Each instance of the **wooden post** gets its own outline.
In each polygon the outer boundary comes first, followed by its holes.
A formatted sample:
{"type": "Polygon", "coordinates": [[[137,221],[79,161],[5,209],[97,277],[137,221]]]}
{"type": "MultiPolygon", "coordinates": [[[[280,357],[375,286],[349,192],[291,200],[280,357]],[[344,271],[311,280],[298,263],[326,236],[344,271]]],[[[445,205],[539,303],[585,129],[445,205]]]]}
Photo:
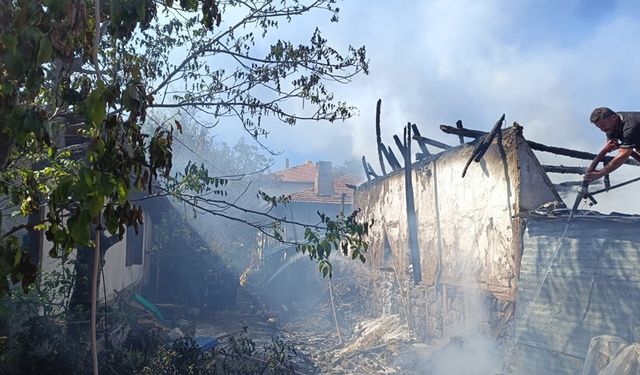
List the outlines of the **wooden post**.
{"type": "Polygon", "coordinates": [[[378,99],[376,107],[376,134],[378,154],[382,175],[386,175],[386,169],[385,167],[382,152],[383,154],[384,146],[382,145],[381,136],[380,120],[381,104],[381,99],[378,99]]]}
{"type": "Polygon", "coordinates": [[[387,148],[384,152],[385,156],[387,159],[393,170],[397,170],[403,168],[400,164],[391,147],[387,147],[387,148]]]}
{"type": "Polygon", "coordinates": [[[414,283],[417,284],[421,281],[421,273],[420,254],[418,246],[417,223],[413,190],[412,183],[411,140],[412,142],[411,129],[411,124],[408,124],[404,130],[404,159],[406,206],[406,211],[408,223],[408,245],[410,251],[414,283]]]}
{"type": "Polygon", "coordinates": [[[363,154],[362,159],[362,163],[365,174],[366,177],[368,182],[371,181],[371,178],[365,156],[363,154]]]}
{"type": "Polygon", "coordinates": [[[426,143],[422,138],[420,134],[419,130],[416,124],[412,124],[411,127],[414,133],[413,138],[414,139],[418,142],[420,149],[421,147],[422,154],[426,157],[431,155],[427,147],[426,143]]]}
{"type": "Polygon", "coordinates": [[[419,142],[419,144],[428,144],[432,146],[437,147],[444,150],[447,150],[452,148],[452,146],[443,143],[429,138],[420,136],[419,135],[415,135],[414,134],[413,139],[419,142]]]}
{"type": "MultiPolygon", "coordinates": [[[[564,148],[546,145],[532,141],[527,140],[528,145],[534,150],[552,153],[554,154],[561,155],[584,160],[592,160],[597,156],[596,154],[564,148]]],[[[488,134],[487,132],[468,129],[459,129],[446,125],[440,125],[440,129],[447,134],[461,135],[472,138],[478,138],[488,134]]],[[[640,166],[640,161],[628,159],[624,164],[640,166]]],[[[608,156],[602,160],[609,163],[614,157],[608,156]]],[[[640,159],[640,155],[637,156],[635,152],[632,157],[640,159]]]]}
{"type": "MultiPolygon", "coordinates": [[[[463,129],[463,124],[461,120],[457,120],[459,121],[456,121],[456,127],[459,129],[463,129]]],[[[458,135],[460,144],[464,144],[464,137],[462,135],[458,135]]]]}
{"type": "Polygon", "coordinates": [[[98,216],[98,224],[95,230],[95,240],[94,253],[93,266],[91,290],[91,333],[90,338],[93,369],[93,374],[98,375],[97,334],[97,309],[98,287],[98,281],[99,265],[101,261],[100,241],[101,239],[101,228],[100,219],[98,216]]]}
{"type": "Polygon", "coordinates": [[[404,159],[406,152],[404,143],[407,143],[403,140],[402,142],[397,135],[394,135],[393,137],[397,147],[398,147],[399,150],[404,159]]]}
{"type": "Polygon", "coordinates": [[[561,165],[557,166],[553,165],[542,165],[543,170],[548,173],[571,174],[579,174],[581,175],[585,173],[585,168],[583,167],[565,166],[561,165]]]}

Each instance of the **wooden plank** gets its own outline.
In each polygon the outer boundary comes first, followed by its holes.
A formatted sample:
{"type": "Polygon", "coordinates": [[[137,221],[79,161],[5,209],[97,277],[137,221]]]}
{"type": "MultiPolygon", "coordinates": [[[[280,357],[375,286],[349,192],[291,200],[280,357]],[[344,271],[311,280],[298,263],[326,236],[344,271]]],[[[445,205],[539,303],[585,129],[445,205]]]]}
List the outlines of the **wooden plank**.
{"type": "Polygon", "coordinates": [[[585,168],[583,167],[565,166],[561,165],[555,166],[557,165],[542,165],[542,168],[548,173],[571,174],[579,174],[581,175],[585,173],[585,168]]]}
{"type": "Polygon", "coordinates": [[[382,146],[381,134],[380,121],[381,103],[381,99],[378,99],[376,107],[376,135],[378,151],[378,156],[381,169],[382,175],[386,175],[386,169],[384,164],[383,155],[384,146],[382,146]]]}
{"type": "MultiPolygon", "coordinates": [[[[459,129],[463,129],[463,124],[461,120],[457,120],[459,121],[456,121],[456,127],[459,129]]],[[[458,135],[459,139],[459,141],[461,145],[465,143],[464,141],[464,137],[462,135],[458,135]]]]}
{"type": "Polygon", "coordinates": [[[362,157],[362,163],[365,174],[366,177],[368,182],[371,181],[371,176],[369,172],[368,165],[368,164],[364,155],[362,157]]]}
{"type": "Polygon", "coordinates": [[[428,144],[432,146],[437,147],[441,149],[446,150],[453,148],[452,146],[443,143],[429,138],[420,136],[418,135],[414,135],[413,138],[414,140],[418,141],[419,144],[423,143],[428,144]]]}
{"type": "Polygon", "coordinates": [[[397,135],[394,135],[393,137],[396,144],[396,145],[400,151],[400,154],[404,156],[406,153],[405,147],[402,142],[397,135]]]}
{"type": "MultiPolygon", "coordinates": [[[[566,156],[578,159],[589,160],[593,160],[597,156],[596,154],[570,149],[552,146],[548,146],[543,144],[528,140],[526,141],[533,150],[547,152],[559,155],[566,156]]],[[[488,133],[487,132],[468,129],[459,129],[446,125],[440,125],[440,129],[447,134],[462,135],[471,138],[478,138],[488,133]]],[[[640,166],[640,161],[628,159],[625,164],[629,165],[640,166]]],[[[609,162],[614,158],[608,155],[603,161],[609,162]]],[[[636,156],[634,152],[633,157],[640,159],[640,156],[636,156]]]]}
{"type": "Polygon", "coordinates": [[[431,155],[427,147],[427,143],[423,140],[416,124],[412,124],[411,126],[414,134],[413,139],[415,139],[418,143],[423,155],[427,156],[431,155]]]}
{"type": "Polygon", "coordinates": [[[503,114],[496,123],[489,134],[484,135],[480,143],[476,145],[472,155],[466,163],[462,173],[462,177],[464,178],[467,170],[472,160],[476,162],[479,162],[497,134],[501,127],[505,119],[505,114],[503,114]]]}
{"type": "Polygon", "coordinates": [[[412,180],[412,162],[411,158],[412,128],[410,123],[404,128],[404,161],[405,183],[406,207],[406,211],[408,223],[408,244],[410,252],[414,282],[416,285],[422,281],[421,269],[420,252],[418,246],[417,221],[414,198],[412,180]]]}
{"type": "Polygon", "coordinates": [[[394,171],[402,168],[398,160],[390,147],[387,148],[384,144],[385,143],[381,143],[383,153],[389,164],[394,171]]]}

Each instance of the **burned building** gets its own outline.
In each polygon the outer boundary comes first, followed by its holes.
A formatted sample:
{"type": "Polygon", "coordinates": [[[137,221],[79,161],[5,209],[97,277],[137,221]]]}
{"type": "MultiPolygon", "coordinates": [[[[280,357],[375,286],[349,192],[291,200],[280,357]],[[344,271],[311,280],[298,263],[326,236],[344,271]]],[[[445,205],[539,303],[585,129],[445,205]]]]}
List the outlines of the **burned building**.
{"type": "Polygon", "coordinates": [[[615,335],[629,342],[640,342],[640,276],[637,271],[640,260],[640,217],[628,215],[605,215],[583,211],[571,216],[546,171],[578,172],[576,168],[542,166],[533,150],[558,152],[587,159],[596,156],[542,145],[526,140],[519,125],[500,130],[501,122],[489,133],[449,127],[443,129],[460,135],[460,145],[451,147],[416,134],[405,139],[401,153],[410,153],[411,139],[418,141],[422,150],[419,161],[401,167],[389,148],[379,143],[379,148],[393,170],[377,178],[370,164],[362,160],[370,180],[358,187],[354,205],[362,210],[361,218],[376,220],[369,234],[368,271],[373,295],[370,308],[380,313],[398,314],[406,319],[413,331],[427,342],[447,340],[460,334],[460,327],[474,323],[476,328],[492,339],[507,359],[507,365],[514,373],[577,374],[583,367],[591,339],[600,335],[615,335]],[[444,148],[440,153],[430,154],[426,148],[429,144],[444,148]],[[471,143],[464,143],[462,136],[472,137],[471,143]]]}

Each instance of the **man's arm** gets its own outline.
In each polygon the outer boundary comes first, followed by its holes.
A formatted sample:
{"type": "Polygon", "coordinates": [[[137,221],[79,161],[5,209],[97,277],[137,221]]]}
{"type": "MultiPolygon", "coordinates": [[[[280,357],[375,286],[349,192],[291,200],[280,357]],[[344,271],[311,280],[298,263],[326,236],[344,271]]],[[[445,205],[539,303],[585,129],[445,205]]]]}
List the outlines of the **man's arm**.
{"type": "Polygon", "coordinates": [[[599,170],[595,170],[585,173],[585,180],[589,181],[593,181],[598,179],[612,172],[618,168],[635,152],[633,148],[620,148],[618,153],[606,166],[599,170]]]}
{"type": "Polygon", "coordinates": [[[608,153],[618,148],[618,143],[612,140],[608,140],[605,144],[601,150],[594,159],[589,166],[586,171],[586,173],[589,173],[595,171],[597,166],[604,158],[608,153]]]}

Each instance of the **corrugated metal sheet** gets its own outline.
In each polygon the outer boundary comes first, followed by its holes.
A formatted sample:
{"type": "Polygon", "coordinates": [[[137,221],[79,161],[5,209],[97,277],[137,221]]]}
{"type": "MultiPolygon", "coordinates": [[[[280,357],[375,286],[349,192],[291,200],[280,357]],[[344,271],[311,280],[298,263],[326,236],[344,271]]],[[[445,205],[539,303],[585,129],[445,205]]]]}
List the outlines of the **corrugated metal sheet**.
{"type": "Polygon", "coordinates": [[[567,218],[530,217],[526,221],[516,311],[516,333],[518,337],[516,365],[520,373],[571,374],[579,373],[592,337],[605,334],[620,336],[631,342],[640,341],[640,217],[586,216],[574,218],[561,245],[554,263],[535,303],[530,303],[539,285],[567,223],[567,218]],[[528,320],[523,325],[523,320],[528,313],[528,320]]]}

